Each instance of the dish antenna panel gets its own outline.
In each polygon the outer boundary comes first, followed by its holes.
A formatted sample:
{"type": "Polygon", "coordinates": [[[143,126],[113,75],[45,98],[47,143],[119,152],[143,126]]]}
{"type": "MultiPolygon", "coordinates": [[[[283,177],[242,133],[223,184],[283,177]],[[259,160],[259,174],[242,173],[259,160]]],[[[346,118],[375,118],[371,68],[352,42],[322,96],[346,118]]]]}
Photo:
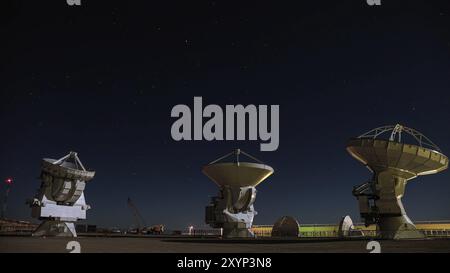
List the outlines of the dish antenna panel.
{"type": "Polygon", "coordinates": [[[340,222],[339,225],[338,233],[338,237],[343,238],[347,237],[364,236],[363,232],[360,230],[355,229],[353,222],[350,216],[346,215],[348,216],[343,217],[340,222]]]}

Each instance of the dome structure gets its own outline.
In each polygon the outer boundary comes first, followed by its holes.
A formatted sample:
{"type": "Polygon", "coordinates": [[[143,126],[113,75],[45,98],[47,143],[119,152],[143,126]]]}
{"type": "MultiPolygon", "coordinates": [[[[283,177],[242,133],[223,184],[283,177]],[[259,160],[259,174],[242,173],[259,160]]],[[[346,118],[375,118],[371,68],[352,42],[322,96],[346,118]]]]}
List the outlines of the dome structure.
{"type": "Polygon", "coordinates": [[[295,238],[299,237],[299,230],[300,226],[298,222],[294,217],[288,216],[283,216],[276,221],[272,229],[271,236],[274,237],[282,237],[295,238]]]}

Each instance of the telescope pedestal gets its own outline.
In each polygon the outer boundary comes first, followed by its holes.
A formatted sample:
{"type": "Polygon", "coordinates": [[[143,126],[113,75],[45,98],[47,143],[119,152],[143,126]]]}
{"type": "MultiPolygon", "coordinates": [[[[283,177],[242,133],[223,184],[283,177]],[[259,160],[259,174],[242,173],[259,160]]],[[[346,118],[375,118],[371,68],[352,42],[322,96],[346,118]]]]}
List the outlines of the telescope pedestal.
{"type": "Polygon", "coordinates": [[[395,239],[393,240],[402,239],[418,239],[425,238],[425,235],[421,231],[417,230],[416,226],[412,222],[406,214],[401,216],[395,216],[389,217],[387,216],[381,217],[378,224],[381,238],[386,239],[395,239]]]}
{"type": "Polygon", "coordinates": [[[374,180],[360,186],[354,190],[354,195],[358,198],[359,202],[361,215],[365,220],[366,225],[377,224],[377,229],[382,239],[409,239],[424,238],[424,234],[418,230],[406,214],[401,199],[404,195],[406,185],[409,179],[415,178],[409,173],[391,169],[383,170],[374,169],[374,180]]]}
{"type": "Polygon", "coordinates": [[[253,204],[256,197],[256,189],[253,187],[244,187],[240,188],[225,186],[220,189],[219,196],[213,197],[210,204],[206,208],[206,223],[215,228],[222,228],[223,232],[222,236],[225,238],[253,238],[254,234],[251,230],[253,219],[257,213],[254,209],[253,204]]]}
{"type": "Polygon", "coordinates": [[[50,236],[73,237],[77,237],[74,222],[86,219],[86,211],[91,207],[85,203],[84,193],[81,193],[81,195],[75,203],[70,206],[68,205],[60,205],[53,201],[48,199],[43,194],[34,199],[28,200],[28,202],[32,208],[32,216],[43,221],[38,228],[33,232],[33,236],[50,236]]]}
{"type": "Polygon", "coordinates": [[[379,210],[379,220],[378,224],[381,237],[388,239],[409,239],[424,238],[424,234],[415,228],[416,227],[406,214],[401,198],[404,196],[405,190],[408,180],[416,177],[407,172],[402,172],[398,170],[385,170],[377,174],[377,185],[374,186],[379,189],[377,192],[379,200],[375,201],[379,210]]]}
{"type": "Polygon", "coordinates": [[[247,228],[247,224],[246,223],[234,222],[223,223],[223,232],[222,236],[225,238],[252,238],[256,236],[247,228]]]}
{"type": "Polygon", "coordinates": [[[75,228],[75,224],[72,222],[66,222],[55,220],[44,220],[33,233],[32,236],[45,236],[68,237],[77,237],[76,231],[75,228]]]}

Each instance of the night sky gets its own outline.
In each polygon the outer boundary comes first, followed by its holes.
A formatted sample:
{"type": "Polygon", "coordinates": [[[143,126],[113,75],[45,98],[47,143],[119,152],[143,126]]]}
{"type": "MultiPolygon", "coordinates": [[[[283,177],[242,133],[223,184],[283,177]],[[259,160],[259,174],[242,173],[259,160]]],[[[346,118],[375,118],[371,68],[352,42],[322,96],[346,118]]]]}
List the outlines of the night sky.
{"type": "MultiPolygon", "coordinates": [[[[58,158],[75,149],[85,166],[98,172],[85,191],[87,203],[91,205],[87,222],[101,226],[127,227],[135,224],[126,199],[131,197],[148,224],[164,223],[169,228],[204,227],[204,208],[218,191],[217,186],[201,173],[201,166],[238,147],[272,166],[276,173],[258,187],[255,224],[272,224],[283,215],[293,215],[302,223],[335,223],[347,213],[356,221],[360,221],[356,198],[351,195],[352,187],[370,179],[370,172],[345,151],[346,140],[379,126],[400,123],[421,131],[438,145],[446,155],[450,153],[450,3],[446,1],[382,1],[382,6],[370,6],[364,1],[276,1],[139,1],[104,1],[82,0],[81,7],[69,7],[65,1],[16,1],[3,1],[0,10],[0,127],[0,178],[13,177],[15,181],[11,190],[7,217],[31,221],[31,211],[24,201],[33,196],[39,186],[40,161],[42,157],[58,158]],[[173,141],[169,130],[176,119],[170,117],[172,106],[186,104],[193,108],[193,96],[202,96],[204,104],[280,105],[280,146],[276,152],[260,152],[260,141],[173,141]]],[[[408,186],[403,200],[407,212],[413,221],[450,219],[450,170],[439,174],[415,179],[408,186]]],[[[3,197],[5,182],[0,189],[3,197]]]]}

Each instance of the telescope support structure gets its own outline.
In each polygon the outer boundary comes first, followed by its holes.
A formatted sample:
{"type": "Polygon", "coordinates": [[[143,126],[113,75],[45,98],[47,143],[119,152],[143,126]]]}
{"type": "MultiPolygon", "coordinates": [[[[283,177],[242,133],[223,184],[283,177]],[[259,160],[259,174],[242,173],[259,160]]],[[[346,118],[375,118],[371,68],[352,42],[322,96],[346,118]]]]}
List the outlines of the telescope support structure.
{"type": "Polygon", "coordinates": [[[253,204],[256,198],[256,189],[253,187],[233,187],[225,186],[220,189],[219,195],[211,199],[211,203],[206,208],[206,223],[215,228],[222,228],[223,232],[222,236],[225,238],[249,238],[256,237],[251,230],[254,217],[257,213],[254,209],[253,204]]]}
{"type": "MultiPolygon", "coordinates": [[[[410,177],[409,179],[396,174],[396,170],[392,171],[388,169],[384,171],[378,172],[374,175],[374,180],[354,188],[353,194],[358,200],[361,216],[365,221],[366,226],[374,224],[378,224],[378,232],[382,239],[402,239],[425,238],[424,234],[419,231],[407,215],[403,205],[402,200],[408,180],[414,178],[415,176],[410,177]]],[[[404,176],[411,176],[411,174],[405,173],[404,176]]]]}

